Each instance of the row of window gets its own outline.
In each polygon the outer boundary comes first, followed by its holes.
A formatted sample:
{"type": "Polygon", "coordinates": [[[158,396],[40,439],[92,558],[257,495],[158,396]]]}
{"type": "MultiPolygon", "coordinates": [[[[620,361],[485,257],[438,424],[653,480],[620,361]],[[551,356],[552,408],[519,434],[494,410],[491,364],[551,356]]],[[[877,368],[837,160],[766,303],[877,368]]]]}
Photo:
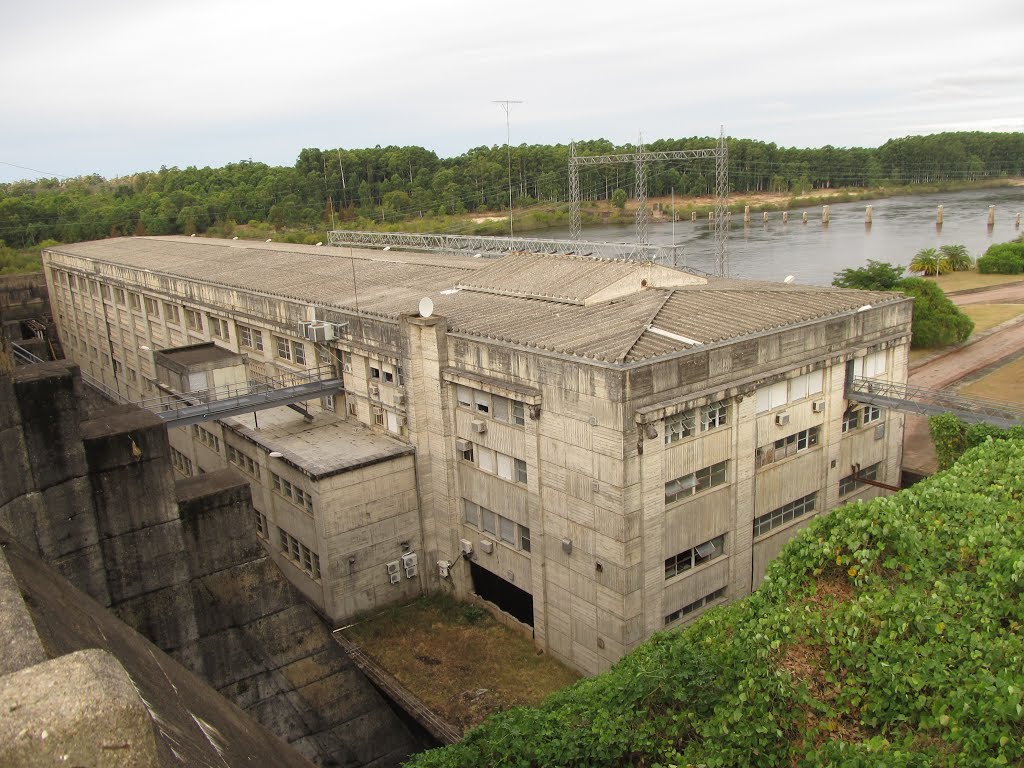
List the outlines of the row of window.
{"type": "Polygon", "coordinates": [[[866,405],[860,406],[851,404],[843,414],[842,431],[844,433],[865,425],[878,421],[882,418],[883,413],[880,407],[873,405],[866,405]]]}
{"type": "Polygon", "coordinates": [[[670,444],[678,441],[695,433],[697,423],[699,418],[700,431],[704,432],[728,425],[728,407],[724,401],[719,401],[701,408],[687,411],[665,418],[665,433],[664,438],[665,444],[670,444]]]}
{"type": "Polygon", "coordinates": [[[779,381],[759,388],[756,394],[756,412],[759,414],[823,392],[823,373],[820,369],[791,379],[779,381]]]}
{"type": "Polygon", "coordinates": [[[528,469],[525,461],[479,445],[468,443],[468,448],[462,452],[462,459],[475,464],[480,469],[491,474],[495,474],[501,478],[515,483],[528,484],[528,469]]]}
{"type": "Polygon", "coordinates": [[[463,499],[464,513],[464,519],[467,524],[492,535],[504,542],[525,552],[531,552],[530,529],[473,502],[463,499]]]}
{"type": "Polygon", "coordinates": [[[664,624],[667,626],[685,616],[725,596],[726,587],[722,587],[707,595],[669,614],[664,617],[664,624]]]}
{"type": "MultiPolygon", "coordinates": [[[[280,551],[308,574],[313,580],[320,580],[321,576],[319,556],[294,537],[282,529],[278,528],[280,551]]],[[[261,523],[266,526],[265,517],[261,523]]]]}
{"type": "Polygon", "coordinates": [[[876,463],[868,467],[861,469],[857,478],[852,474],[841,479],[839,485],[839,495],[842,497],[850,494],[866,485],[860,479],[877,480],[878,474],[880,467],[880,463],[876,463]]]}
{"type": "Polygon", "coordinates": [[[261,478],[261,472],[259,464],[243,452],[239,451],[229,444],[225,444],[225,449],[228,462],[238,467],[251,476],[258,480],[261,478]]]}
{"type": "Polygon", "coordinates": [[[456,385],[456,397],[458,406],[472,410],[478,413],[487,415],[499,421],[520,426],[525,425],[525,408],[522,402],[478,390],[462,385],[456,385]]]}
{"type": "Polygon", "coordinates": [[[695,494],[726,483],[727,479],[727,461],[723,461],[671,480],[665,483],[665,503],[669,504],[695,494]]]}
{"type": "Polygon", "coordinates": [[[192,425],[193,436],[208,447],[218,453],[220,452],[220,438],[208,430],[198,425],[192,425]]]}
{"type": "Polygon", "coordinates": [[[784,525],[789,522],[815,510],[817,497],[817,491],[787,504],[763,515],[756,517],[753,522],[753,535],[757,537],[784,525]]]}
{"type": "Polygon", "coordinates": [[[191,459],[186,456],[172,447],[170,450],[170,454],[172,466],[182,474],[189,477],[193,476],[193,465],[191,459]]]}
{"type": "Polygon", "coordinates": [[[261,352],[264,350],[263,337],[261,330],[242,325],[237,325],[237,329],[240,345],[261,352]]]}
{"type": "MultiPolygon", "coordinates": [[[[371,383],[378,383],[382,382],[386,384],[398,386],[404,386],[404,376],[401,366],[393,366],[389,364],[373,361],[368,364],[368,378],[371,383]]],[[[343,365],[347,365],[351,370],[351,354],[346,352],[343,356],[343,365]]]]}
{"type": "Polygon", "coordinates": [[[692,568],[714,559],[724,554],[724,534],[715,538],[679,553],[665,560],[665,580],[670,579],[692,568]]]}
{"type": "Polygon", "coordinates": [[[820,429],[817,425],[776,440],[773,444],[757,448],[755,455],[755,467],[761,467],[779,461],[814,447],[818,445],[820,429]]]}
{"type": "Polygon", "coordinates": [[[301,342],[274,335],[275,349],[275,353],[278,358],[301,365],[306,365],[305,345],[301,342]]]}
{"type": "Polygon", "coordinates": [[[314,515],[314,509],[312,499],[310,494],[294,485],[291,482],[272,472],[271,477],[273,490],[280,495],[291,501],[303,509],[310,515],[314,515]]]}

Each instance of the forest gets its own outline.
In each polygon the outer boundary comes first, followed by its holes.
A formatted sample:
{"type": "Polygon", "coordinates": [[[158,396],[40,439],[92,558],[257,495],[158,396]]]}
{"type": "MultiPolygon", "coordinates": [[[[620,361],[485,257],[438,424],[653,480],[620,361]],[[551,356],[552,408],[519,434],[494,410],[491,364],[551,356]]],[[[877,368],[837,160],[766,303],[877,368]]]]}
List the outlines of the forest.
{"type": "MultiPolygon", "coordinates": [[[[440,158],[436,153],[418,146],[355,149],[302,149],[293,167],[277,167],[246,160],[216,168],[163,168],[114,179],[91,176],[0,184],[0,246],[20,250],[47,241],[72,242],[122,235],[202,233],[212,229],[227,235],[235,223],[263,222],[277,230],[406,226],[415,218],[419,229],[440,217],[507,210],[511,193],[515,209],[543,204],[562,211],[568,196],[567,144],[511,147],[511,175],[505,146],[476,147],[454,158],[440,158]]],[[[772,192],[805,195],[818,190],[990,180],[1024,175],[1024,133],[990,133],[970,132],[891,139],[878,148],[788,148],[750,139],[728,139],[730,186],[733,194],[772,192]]],[[[700,196],[714,193],[714,160],[651,163],[648,167],[649,195],[700,196]]],[[[619,188],[633,197],[634,169],[629,164],[580,168],[583,200],[609,200],[619,188]]],[[[660,139],[645,146],[653,151],[711,147],[715,138],[660,139]]],[[[600,139],[576,143],[579,156],[631,151],[635,148],[600,139]]]]}

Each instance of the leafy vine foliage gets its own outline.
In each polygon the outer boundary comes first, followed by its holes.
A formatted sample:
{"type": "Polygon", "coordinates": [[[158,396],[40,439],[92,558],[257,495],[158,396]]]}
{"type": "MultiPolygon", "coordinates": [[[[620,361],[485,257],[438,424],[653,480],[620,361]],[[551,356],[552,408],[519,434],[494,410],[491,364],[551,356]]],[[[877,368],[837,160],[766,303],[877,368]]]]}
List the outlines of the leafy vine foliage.
{"type": "Polygon", "coordinates": [[[989,441],[969,451],[950,469],[893,496],[845,506],[813,522],[794,539],[770,567],[768,580],[751,596],[705,614],[684,631],[657,634],[604,673],[551,696],[541,707],[513,710],[494,716],[455,745],[423,753],[410,762],[417,768],[453,768],[457,766],[762,766],[991,766],[1024,763],[1024,441],[989,441]]]}
{"type": "Polygon", "coordinates": [[[1006,429],[983,423],[968,424],[952,414],[947,413],[929,417],[930,434],[936,453],[939,469],[944,470],[952,466],[966,450],[980,445],[989,440],[1024,439],[1024,427],[1016,426],[1006,429]]]}

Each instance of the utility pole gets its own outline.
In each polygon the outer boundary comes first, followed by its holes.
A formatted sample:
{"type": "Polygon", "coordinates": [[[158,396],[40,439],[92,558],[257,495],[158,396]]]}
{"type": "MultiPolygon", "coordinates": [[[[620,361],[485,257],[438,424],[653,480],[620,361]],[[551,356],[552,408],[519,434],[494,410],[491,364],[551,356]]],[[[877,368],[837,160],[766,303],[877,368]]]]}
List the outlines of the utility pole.
{"type": "Polygon", "coordinates": [[[499,104],[504,110],[506,115],[506,125],[507,137],[506,142],[508,165],[509,205],[510,231],[510,237],[514,237],[513,224],[513,195],[511,165],[510,136],[510,110],[512,104],[520,104],[524,103],[523,101],[506,99],[507,100],[495,100],[493,103],[499,104]]]}

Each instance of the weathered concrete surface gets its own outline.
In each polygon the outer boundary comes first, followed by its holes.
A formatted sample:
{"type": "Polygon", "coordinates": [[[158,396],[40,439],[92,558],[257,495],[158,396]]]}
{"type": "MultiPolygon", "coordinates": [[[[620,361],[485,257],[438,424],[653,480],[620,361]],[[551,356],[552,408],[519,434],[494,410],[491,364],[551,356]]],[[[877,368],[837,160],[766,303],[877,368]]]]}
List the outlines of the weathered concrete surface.
{"type": "MultiPolygon", "coordinates": [[[[4,702],[4,717],[0,719],[0,766],[67,765],[92,766],[310,766],[307,761],[240,711],[191,672],[182,667],[14,541],[6,531],[0,530],[0,561],[7,562],[42,648],[51,659],[0,678],[0,701],[4,702]]],[[[0,625],[7,623],[8,612],[0,613],[0,625]]]]}

